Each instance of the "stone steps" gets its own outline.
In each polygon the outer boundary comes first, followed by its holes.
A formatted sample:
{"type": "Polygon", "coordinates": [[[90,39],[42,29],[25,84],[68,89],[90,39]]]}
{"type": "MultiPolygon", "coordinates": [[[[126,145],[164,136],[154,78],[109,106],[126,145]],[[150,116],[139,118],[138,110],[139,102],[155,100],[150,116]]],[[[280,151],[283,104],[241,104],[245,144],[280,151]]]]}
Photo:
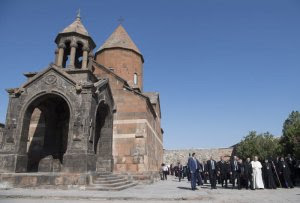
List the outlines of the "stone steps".
{"type": "Polygon", "coordinates": [[[116,180],[124,179],[124,177],[114,176],[108,176],[106,177],[98,177],[93,180],[105,181],[116,180]]]}
{"type": "Polygon", "coordinates": [[[117,178],[119,179],[105,180],[97,180],[99,179],[94,180],[94,183],[97,184],[110,184],[122,182],[126,182],[128,180],[121,178],[117,178]]]}
{"type": "Polygon", "coordinates": [[[90,190],[105,191],[119,191],[130,188],[131,187],[133,187],[137,185],[137,183],[132,183],[128,184],[116,187],[111,187],[113,188],[106,187],[99,185],[94,186],[90,186],[85,189],[90,190]]]}
{"type": "Polygon", "coordinates": [[[133,186],[137,185],[137,183],[130,181],[127,178],[119,176],[115,174],[109,173],[101,173],[92,179],[92,183],[85,189],[89,190],[108,191],[118,191],[126,189],[133,186]]]}

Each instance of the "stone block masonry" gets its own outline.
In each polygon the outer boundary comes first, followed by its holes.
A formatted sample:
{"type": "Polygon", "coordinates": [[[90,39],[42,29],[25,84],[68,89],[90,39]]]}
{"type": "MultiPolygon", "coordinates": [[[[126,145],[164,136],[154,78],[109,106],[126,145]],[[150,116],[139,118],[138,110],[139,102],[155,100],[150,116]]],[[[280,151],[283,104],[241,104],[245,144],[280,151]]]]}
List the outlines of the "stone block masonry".
{"type": "Polygon", "coordinates": [[[69,185],[69,180],[76,185],[85,185],[90,183],[85,179],[89,173],[101,174],[105,173],[114,175],[119,174],[143,182],[151,182],[158,177],[160,166],[163,160],[163,131],[161,127],[161,116],[159,92],[143,92],[143,56],[121,24],[106,41],[94,55],[93,49],[97,46],[82,23],[79,15],[75,21],[58,34],[55,40],[57,47],[55,51],[55,60],[45,69],[38,72],[24,73],[28,79],[26,83],[19,87],[7,89],[9,102],[5,126],[0,124],[0,176],[11,180],[14,185],[22,187],[27,185],[38,186],[40,182],[47,179],[50,185],[56,185],[55,181],[60,181],[64,174],[78,174],[77,179],[73,180],[72,176],[65,176],[66,180],[62,185],[69,185]],[[51,173],[58,173],[54,178],[51,173]],[[9,177],[2,175],[11,173],[9,177]],[[23,179],[26,185],[19,181],[23,179]],[[46,174],[46,178],[40,174],[46,174]]]}
{"type": "Polygon", "coordinates": [[[172,164],[175,165],[179,162],[184,165],[186,165],[189,155],[190,154],[195,153],[198,160],[202,162],[210,159],[211,155],[212,156],[214,160],[219,161],[221,156],[222,156],[226,159],[228,159],[232,156],[233,148],[214,148],[210,149],[192,149],[172,150],[164,150],[164,153],[163,162],[168,165],[172,164]]]}

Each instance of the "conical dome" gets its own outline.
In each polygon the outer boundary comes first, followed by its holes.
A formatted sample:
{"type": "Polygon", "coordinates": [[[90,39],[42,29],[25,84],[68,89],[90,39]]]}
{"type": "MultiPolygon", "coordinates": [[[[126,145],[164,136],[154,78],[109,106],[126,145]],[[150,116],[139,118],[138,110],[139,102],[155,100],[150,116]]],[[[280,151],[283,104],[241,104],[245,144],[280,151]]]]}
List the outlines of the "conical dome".
{"type": "Polygon", "coordinates": [[[122,25],[119,25],[116,29],[104,43],[104,44],[96,51],[99,52],[105,49],[114,48],[122,48],[131,50],[137,53],[142,56],[141,52],[140,51],[130,37],[122,25]]]}
{"type": "Polygon", "coordinates": [[[81,17],[77,16],[76,20],[68,26],[61,32],[59,33],[70,33],[74,32],[82,35],[89,36],[89,35],[86,29],[82,23],[80,18],[81,17]]]}
{"type": "Polygon", "coordinates": [[[65,28],[60,32],[58,34],[55,40],[56,43],[58,44],[61,37],[70,36],[75,36],[75,35],[88,40],[90,44],[90,46],[93,50],[96,46],[96,45],[93,40],[84,26],[81,21],[80,15],[78,14],[75,20],[75,21],[65,28]]]}

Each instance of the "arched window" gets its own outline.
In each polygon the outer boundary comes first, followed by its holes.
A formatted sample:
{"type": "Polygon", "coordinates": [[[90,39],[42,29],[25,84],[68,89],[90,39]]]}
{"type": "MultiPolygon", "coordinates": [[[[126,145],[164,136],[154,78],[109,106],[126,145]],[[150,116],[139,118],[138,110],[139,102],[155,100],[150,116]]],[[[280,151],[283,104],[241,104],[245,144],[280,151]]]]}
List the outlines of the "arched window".
{"type": "Polygon", "coordinates": [[[138,78],[137,73],[134,73],[134,79],[133,77],[134,81],[134,85],[137,85],[138,83],[138,78]]]}
{"type": "Polygon", "coordinates": [[[63,57],[62,67],[67,68],[68,63],[69,65],[70,60],[70,56],[71,46],[70,48],[71,41],[66,41],[65,44],[64,56],[63,57]]]}
{"type": "Polygon", "coordinates": [[[77,45],[78,45],[76,49],[75,62],[74,61],[75,65],[74,63],[75,68],[80,69],[82,65],[83,48],[83,44],[80,42],[78,42],[77,45]]]}

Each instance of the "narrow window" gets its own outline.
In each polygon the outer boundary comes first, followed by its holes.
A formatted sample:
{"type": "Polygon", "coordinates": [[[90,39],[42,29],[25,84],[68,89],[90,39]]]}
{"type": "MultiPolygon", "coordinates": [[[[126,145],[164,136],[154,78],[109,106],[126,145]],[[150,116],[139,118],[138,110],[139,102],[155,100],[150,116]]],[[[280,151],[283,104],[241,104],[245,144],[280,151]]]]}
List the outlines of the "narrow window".
{"type": "Polygon", "coordinates": [[[134,73],[134,85],[137,85],[138,81],[137,73],[134,73]]]}

